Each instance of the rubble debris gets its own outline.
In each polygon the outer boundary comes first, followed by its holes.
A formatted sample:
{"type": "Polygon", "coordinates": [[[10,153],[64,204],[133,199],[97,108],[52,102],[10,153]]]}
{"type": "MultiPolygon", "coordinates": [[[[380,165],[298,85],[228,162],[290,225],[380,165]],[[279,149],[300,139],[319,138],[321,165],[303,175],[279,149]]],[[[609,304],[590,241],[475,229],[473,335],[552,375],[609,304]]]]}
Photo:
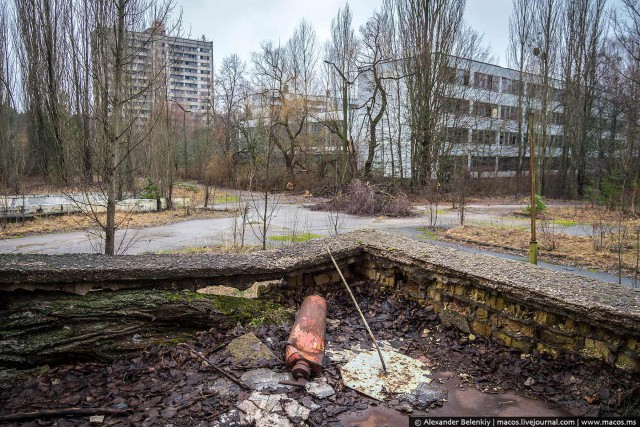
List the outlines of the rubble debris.
{"type": "Polygon", "coordinates": [[[240,421],[242,425],[255,423],[256,427],[281,427],[294,426],[306,420],[309,416],[310,410],[299,404],[295,400],[288,398],[286,394],[263,394],[255,390],[249,397],[238,404],[237,407],[241,412],[240,421]]]}
{"type": "Polygon", "coordinates": [[[253,334],[253,332],[249,332],[239,337],[234,339],[226,346],[229,353],[236,361],[238,363],[251,365],[263,361],[275,361],[276,358],[272,351],[253,334]]]}
{"type": "Polygon", "coordinates": [[[286,345],[286,365],[292,372],[295,379],[303,378],[308,380],[312,374],[316,376],[320,372],[324,358],[325,346],[327,304],[325,299],[318,295],[313,295],[305,298],[298,312],[286,345]]]}
{"type": "Polygon", "coordinates": [[[227,378],[241,387],[246,389],[248,388],[244,383],[233,376],[227,372],[217,366],[188,344],[181,343],[180,346],[190,350],[190,352],[204,362],[209,366],[227,378]]]}
{"type": "Polygon", "coordinates": [[[434,401],[441,397],[446,396],[446,392],[437,385],[429,386],[432,380],[429,376],[430,372],[422,362],[389,349],[383,351],[383,356],[387,362],[387,373],[383,372],[379,363],[378,356],[375,351],[369,351],[358,354],[355,358],[340,369],[343,381],[346,386],[373,398],[382,401],[388,400],[392,395],[410,395],[417,399],[430,399],[434,401]]]}
{"type": "Polygon", "coordinates": [[[258,391],[275,391],[281,388],[290,388],[290,386],[282,385],[279,383],[282,381],[292,381],[292,375],[286,372],[278,373],[266,368],[260,368],[258,369],[252,370],[245,373],[241,376],[241,381],[246,384],[250,385],[250,387],[258,391]]]}
{"type": "Polygon", "coordinates": [[[313,381],[307,382],[305,386],[306,391],[311,395],[317,398],[322,399],[334,395],[335,391],[333,387],[327,383],[327,378],[317,378],[313,381]]]}
{"type": "Polygon", "coordinates": [[[99,425],[103,423],[105,418],[105,416],[103,415],[94,415],[89,418],[89,424],[92,425],[99,425]]]}
{"type": "MultiPolygon", "coordinates": [[[[275,390],[262,390],[261,394],[282,394],[310,411],[306,423],[317,426],[356,425],[344,419],[360,420],[357,424],[363,427],[376,416],[388,420],[387,425],[406,425],[406,415],[398,411],[413,409],[412,415],[431,415],[435,416],[478,415],[494,416],[559,415],[620,416],[626,411],[637,414],[640,391],[638,375],[616,370],[601,361],[588,361],[561,354],[555,361],[535,354],[521,355],[478,335],[475,340],[462,341],[467,335],[441,325],[432,309],[395,293],[374,287],[369,281],[350,283],[354,293],[383,351],[396,351],[421,361],[432,373],[433,382],[424,386],[430,389],[437,383],[448,389],[447,402],[423,403],[435,398],[422,389],[413,394],[394,396],[386,404],[344,386],[339,368],[364,351],[373,351],[366,331],[346,291],[341,288],[327,294],[327,316],[340,322],[338,327],[326,326],[326,362],[321,375],[335,391],[334,395],[323,398],[314,397],[301,387],[285,387],[278,384],[275,390]],[[523,384],[530,377],[536,381],[529,388],[523,384]],[[399,413],[403,422],[393,422],[399,413]]],[[[171,424],[175,427],[204,426],[239,427],[242,413],[236,406],[255,391],[246,391],[181,346],[151,345],[137,357],[106,363],[73,363],[55,366],[26,380],[0,387],[0,416],[57,407],[115,408],[119,405],[127,405],[128,411],[125,415],[106,415],[103,425],[164,426],[171,424]]],[[[198,333],[190,338],[192,347],[221,369],[237,378],[258,368],[239,365],[228,351],[215,349],[250,331],[276,355],[283,355],[292,324],[286,323],[237,326],[227,330],[217,327],[198,333]]],[[[88,426],[88,416],[56,417],[38,423],[65,426],[88,426]]],[[[260,367],[292,379],[282,361],[260,367]]],[[[278,409],[280,421],[294,424],[283,407],[278,409]]],[[[301,302],[308,289],[300,288],[290,301],[301,302]]],[[[6,426],[24,425],[8,421],[6,426]]]]}

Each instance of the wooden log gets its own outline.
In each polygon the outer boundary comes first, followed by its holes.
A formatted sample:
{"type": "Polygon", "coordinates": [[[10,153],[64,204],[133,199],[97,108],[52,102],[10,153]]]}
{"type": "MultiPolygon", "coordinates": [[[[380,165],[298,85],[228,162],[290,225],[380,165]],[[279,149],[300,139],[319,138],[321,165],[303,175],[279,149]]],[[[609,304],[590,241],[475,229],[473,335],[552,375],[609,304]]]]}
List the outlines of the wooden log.
{"type": "Polygon", "coordinates": [[[95,291],[83,296],[71,294],[48,292],[0,292],[0,366],[21,368],[74,361],[108,361],[133,355],[151,343],[175,343],[189,340],[195,331],[214,328],[227,329],[240,323],[282,322],[292,315],[280,306],[270,302],[225,296],[199,294],[187,291],[143,290],[124,290],[120,291],[95,291]]]}

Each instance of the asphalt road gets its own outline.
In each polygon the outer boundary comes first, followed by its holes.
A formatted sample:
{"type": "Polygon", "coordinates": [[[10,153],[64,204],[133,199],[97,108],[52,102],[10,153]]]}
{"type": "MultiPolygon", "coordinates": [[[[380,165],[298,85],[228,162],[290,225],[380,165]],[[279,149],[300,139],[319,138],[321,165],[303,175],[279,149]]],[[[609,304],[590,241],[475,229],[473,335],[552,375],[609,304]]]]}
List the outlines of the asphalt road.
{"type": "MultiPolygon", "coordinates": [[[[429,210],[424,206],[419,206],[420,216],[406,218],[364,217],[324,212],[313,211],[302,205],[294,203],[279,203],[269,209],[268,236],[281,237],[310,233],[315,236],[330,236],[337,229],[339,233],[365,228],[371,228],[395,233],[421,240],[429,240],[435,244],[457,248],[469,252],[482,253],[524,261],[521,257],[477,249],[455,243],[435,241],[419,230],[429,225],[429,210]]],[[[219,245],[232,245],[234,240],[234,221],[238,226],[242,221],[232,218],[194,220],[140,229],[118,230],[116,239],[119,254],[134,254],[219,245]]],[[[16,253],[62,254],[67,253],[101,253],[101,240],[90,232],[81,231],[77,232],[55,233],[0,240],[0,254],[16,253]]],[[[466,210],[465,223],[481,225],[489,224],[516,227],[528,227],[529,219],[514,216],[513,212],[523,209],[521,205],[469,205],[466,210]]],[[[259,244],[262,222],[258,211],[262,212],[264,205],[257,202],[249,211],[245,232],[245,244],[259,244]]],[[[544,267],[617,283],[619,279],[615,275],[544,263],[539,264],[544,267]]],[[[457,211],[441,205],[438,209],[437,225],[446,228],[458,225],[459,220],[457,211]]],[[[588,231],[584,226],[565,227],[563,232],[578,235],[585,235],[588,231]]],[[[270,245],[287,244],[279,240],[269,240],[270,245]]],[[[626,278],[622,283],[632,288],[632,279],[626,278]]],[[[240,233],[236,232],[235,239],[240,240],[240,233]]]]}

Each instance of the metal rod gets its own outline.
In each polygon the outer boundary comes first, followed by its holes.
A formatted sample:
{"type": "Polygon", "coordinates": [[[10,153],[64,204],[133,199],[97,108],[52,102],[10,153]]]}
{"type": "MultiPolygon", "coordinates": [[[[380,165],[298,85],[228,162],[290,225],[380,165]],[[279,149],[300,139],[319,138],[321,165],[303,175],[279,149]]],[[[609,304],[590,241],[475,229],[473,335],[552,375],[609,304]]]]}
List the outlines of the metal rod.
{"type": "Polygon", "coordinates": [[[340,269],[330,249],[330,245],[327,245],[326,248],[330,256],[332,261],[340,276],[362,320],[368,333],[372,340],[379,356],[382,366],[384,373],[388,372],[380,349],[378,343],[371,330],[360,308],[358,303],[340,269]]]}
{"type": "Polygon", "coordinates": [[[222,369],[218,367],[189,345],[185,343],[181,343],[179,346],[187,349],[191,352],[197,357],[206,363],[216,371],[224,376],[228,379],[241,387],[246,390],[251,390],[251,388],[227,372],[222,369]]]}

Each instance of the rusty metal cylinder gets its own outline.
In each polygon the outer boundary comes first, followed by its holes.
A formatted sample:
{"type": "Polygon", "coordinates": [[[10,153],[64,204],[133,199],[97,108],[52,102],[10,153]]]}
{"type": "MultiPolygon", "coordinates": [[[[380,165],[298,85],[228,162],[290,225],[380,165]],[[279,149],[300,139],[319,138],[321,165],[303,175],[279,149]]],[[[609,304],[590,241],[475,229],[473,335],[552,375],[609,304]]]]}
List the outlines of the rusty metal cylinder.
{"type": "Polygon", "coordinates": [[[301,378],[308,379],[310,376],[319,374],[323,363],[325,348],[326,322],[326,314],[327,304],[325,299],[318,295],[313,295],[305,298],[298,312],[291,332],[286,345],[286,365],[292,372],[295,379],[301,378]]]}

